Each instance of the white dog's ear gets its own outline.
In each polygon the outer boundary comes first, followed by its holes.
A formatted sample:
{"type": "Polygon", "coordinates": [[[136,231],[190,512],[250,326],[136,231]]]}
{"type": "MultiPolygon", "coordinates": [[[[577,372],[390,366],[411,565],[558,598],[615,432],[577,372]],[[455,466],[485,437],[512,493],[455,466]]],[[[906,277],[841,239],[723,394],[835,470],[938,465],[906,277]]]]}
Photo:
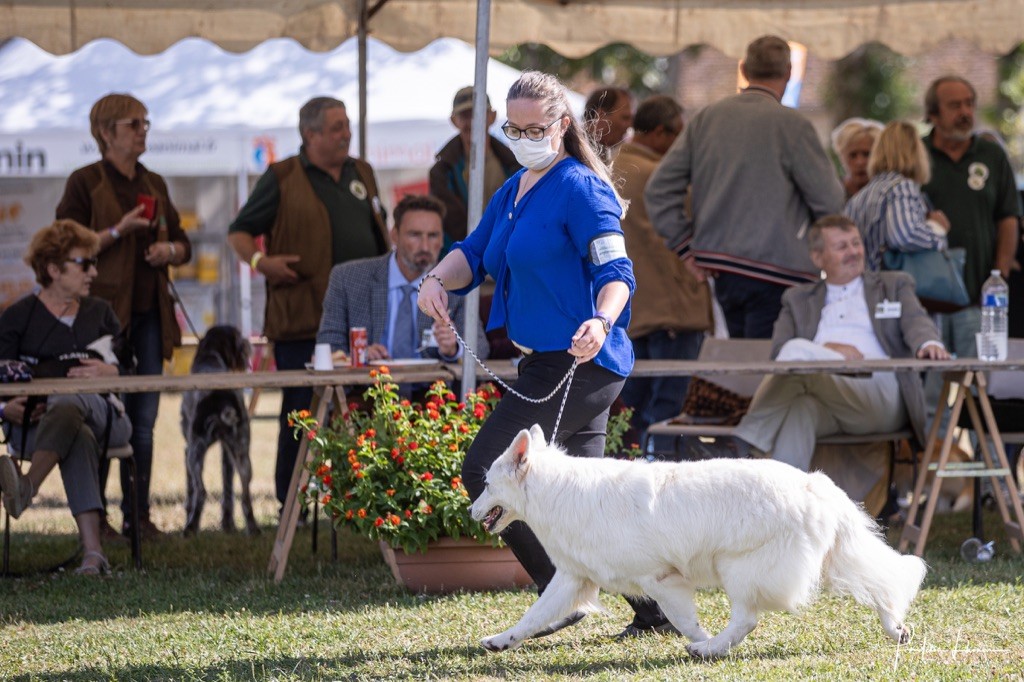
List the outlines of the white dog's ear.
{"type": "Polygon", "coordinates": [[[539,424],[535,424],[530,428],[529,432],[532,440],[534,440],[539,444],[543,444],[545,441],[545,439],[543,431],[539,424]]]}
{"type": "Polygon", "coordinates": [[[531,443],[531,433],[524,429],[515,437],[510,449],[512,469],[520,479],[524,475],[528,466],[528,453],[531,443]]]}

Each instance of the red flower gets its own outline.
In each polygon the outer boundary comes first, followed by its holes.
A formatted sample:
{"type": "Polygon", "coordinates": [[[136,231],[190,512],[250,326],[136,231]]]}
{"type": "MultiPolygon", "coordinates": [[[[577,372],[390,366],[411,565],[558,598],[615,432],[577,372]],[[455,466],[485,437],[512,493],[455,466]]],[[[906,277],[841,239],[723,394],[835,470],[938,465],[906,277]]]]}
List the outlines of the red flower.
{"type": "Polygon", "coordinates": [[[398,403],[403,407],[409,407],[411,403],[408,399],[403,399],[398,403]]]}
{"type": "Polygon", "coordinates": [[[350,509],[345,512],[345,519],[348,520],[352,520],[353,516],[354,515],[352,510],[350,509]]]}
{"type": "Polygon", "coordinates": [[[331,501],[332,497],[330,494],[325,494],[321,499],[321,505],[326,505],[331,501]]]}
{"type": "Polygon", "coordinates": [[[330,475],[326,475],[321,479],[323,483],[323,485],[328,487],[331,486],[332,482],[332,476],[330,475]]]}
{"type": "Polygon", "coordinates": [[[449,392],[445,395],[445,400],[449,402],[454,402],[456,399],[455,393],[449,392]]]}
{"type": "Polygon", "coordinates": [[[432,420],[438,420],[440,416],[438,411],[436,410],[430,409],[432,410],[428,410],[428,417],[432,420]]]}
{"type": "Polygon", "coordinates": [[[349,410],[352,411],[356,410],[360,406],[355,402],[349,402],[348,405],[349,410]]]}
{"type": "Polygon", "coordinates": [[[330,472],[330,466],[327,464],[322,464],[316,471],[316,476],[323,476],[330,472]]]}
{"type": "Polygon", "coordinates": [[[364,477],[364,472],[362,471],[357,471],[354,476],[358,479],[363,479],[364,477]]]}
{"type": "Polygon", "coordinates": [[[390,488],[385,491],[387,496],[392,497],[395,495],[396,490],[394,488],[390,488]]]}
{"type": "Polygon", "coordinates": [[[398,456],[394,458],[397,465],[401,465],[405,462],[404,457],[400,456],[398,456]]]}
{"type": "Polygon", "coordinates": [[[485,409],[483,404],[477,404],[474,408],[473,414],[476,419],[482,419],[485,415],[485,409]]]}
{"type": "Polygon", "coordinates": [[[405,510],[404,515],[406,519],[410,519],[412,517],[412,513],[411,510],[407,510],[409,509],[405,510]]]}
{"type": "Polygon", "coordinates": [[[315,430],[311,430],[307,432],[307,439],[311,441],[315,439],[317,435],[317,433],[315,430]]]}
{"type": "Polygon", "coordinates": [[[377,517],[374,522],[374,527],[379,527],[383,525],[384,521],[384,519],[380,517],[377,517]]]}
{"type": "Polygon", "coordinates": [[[457,409],[460,411],[464,410],[466,406],[466,402],[461,402],[457,404],[457,409]]]}
{"type": "Polygon", "coordinates": [[[373,438],[376,434],[376,433],[375,429],[371,428],[365,432],[365,436],[371,438],[373,438]]]}
{"type": "Polygon", "coordinates": [[[459,431],[464,434],[468,433],[469,431],[469,427],[464,423],[460,423],[458,426],[459,431]]]}
{"type": "Polygon", "coordinates": [[[446,433],[446,434],[450,432],[452,428],[451,424],[445,423],[442,427],[442,433],[446,433]]]}
{"type": "Polygon", "coordinates": [[[430,481],[434,478],[432,473],[428,471],[429,472],[425,472],[421,475],[421,479],[425,481],[430,481]]]}
{"type": "Polygon", "coordinates": [[[423,513],[428,514],[432,514],[433,510],[431,505],[425,505],[422,509],[423,513]]]}
{"type": "Polygon", "coordinates": [[[353,471],[358,471],[362,466],[361,462],[355,461],[351,463],[351,467],[353,471]]]}
{"type": "Polygon", "coordinates": [[[408,445],[408,450],[413,451],[417,450],[419,446],[417,442],[415,441],[411,441],[408,445]]]}

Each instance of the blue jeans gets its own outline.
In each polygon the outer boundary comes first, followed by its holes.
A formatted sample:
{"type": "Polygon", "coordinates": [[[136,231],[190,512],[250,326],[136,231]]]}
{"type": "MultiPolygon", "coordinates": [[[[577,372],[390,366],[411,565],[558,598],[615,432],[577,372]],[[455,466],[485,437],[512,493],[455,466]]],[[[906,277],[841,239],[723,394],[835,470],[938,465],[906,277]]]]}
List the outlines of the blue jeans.
{"type": "MultiPolygon", "coordinates": [[[[689,382],[689,377],[655,377],[651,378],[628,378],[620,395],[625,405],[634,409],[632,425],[640,437],[652,423],[672,418],[680,414],[689,382]]],[[[704,336],[704,332],[676,332],[669,330],[659,330],[633,340],[634,351],[636,359],[667,360],[691,360],[697,358],[704,336]]]]}
{"type": "Polygon", "coordinates": [[[781,311],[781,298],[787,287],[731,273],[723,272],[718,275],[714,282],[715,296],[722,308],[730,338],[771,338],[775,321],[781,311]]]}
{"type": "MultiPolygon", "coordinates": [[[[153,442],[153,431],[158,412],[160,392],[126,393],[123,401],[132,426],[131,442],[137,469],[140,519],[147,519],[150,511],[149,496],[154,447],[153,442]]],[[[137,360],[136,375],[161,375],[163,371],[162,341],[159,311],[155,309],[146,313],[133,314],[130,322],[129,337],[137,360]]],[[[130,503],[131,487],[127,466],[120,466],[120,477],[122,496],[121,509],[125,520],[130,519],[130,503]]],[[[100,462],[101,489],[105,490],[109,469],[109,459],[103,458],[100,462]]],[[[105,509],[106,501],[104,494],[103,501],[105,509]]]]}
{"type": "MultiPolygon", "coordinates": [[[[310,409],[313,393],[311,388],[282,388],[282,400],[279,418],[279,431],[277,457],[275,472],[275,492],[278,500],[283,507],[286,500],[290,483],[298,452],[299,444],[287,422],[289,413],[295,410],[310,409]]],[[[273,347],[276,366],[278,370],[288,370],[303,369],[312,357],[315,345],[315,339],[292,341],[275,341],[273,347]]]]}

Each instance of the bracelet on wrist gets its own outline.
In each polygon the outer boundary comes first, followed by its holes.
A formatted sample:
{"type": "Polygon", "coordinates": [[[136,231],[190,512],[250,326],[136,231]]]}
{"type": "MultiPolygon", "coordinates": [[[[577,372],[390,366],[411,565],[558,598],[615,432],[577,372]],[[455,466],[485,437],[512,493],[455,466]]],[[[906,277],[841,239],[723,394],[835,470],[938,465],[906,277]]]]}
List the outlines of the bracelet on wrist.
{"type": "Polygon", "coordinates": [[[265,256],[264,252],[257,250],[252,256],[249,262],[250,267],[253,271],[257,271],[257,266],[260,261],[265,256]]]}
{"type": "Polygon", "coordinates": [[[111,226],[108,230],[113,240],[116,241],[120,239],[121,233],[117,230],[116,226],[111,226]]]}
{"type": "Polygon", "coordinates": [[[417,289],[417,294],[421,290],[423,285],[427,280],[431,278],[435,280],[441,285],[442,289],[446,289],[445,285],[442,279],[437,275],[433,273],[427,273],[421,281],[417,289]]]}

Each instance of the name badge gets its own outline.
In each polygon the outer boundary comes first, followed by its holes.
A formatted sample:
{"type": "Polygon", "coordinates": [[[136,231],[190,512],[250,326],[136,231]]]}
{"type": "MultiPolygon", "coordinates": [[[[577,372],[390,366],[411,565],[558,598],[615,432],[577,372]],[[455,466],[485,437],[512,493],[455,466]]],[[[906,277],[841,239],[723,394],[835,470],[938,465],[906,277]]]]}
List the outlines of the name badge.
{"type": "Polygon", "coordinates": [[[898,319],[901,317],[902,309],[902,305],[899,301],[894,302],[885,300],[876,305],[875,314],[875,319],[898,319]]]}

